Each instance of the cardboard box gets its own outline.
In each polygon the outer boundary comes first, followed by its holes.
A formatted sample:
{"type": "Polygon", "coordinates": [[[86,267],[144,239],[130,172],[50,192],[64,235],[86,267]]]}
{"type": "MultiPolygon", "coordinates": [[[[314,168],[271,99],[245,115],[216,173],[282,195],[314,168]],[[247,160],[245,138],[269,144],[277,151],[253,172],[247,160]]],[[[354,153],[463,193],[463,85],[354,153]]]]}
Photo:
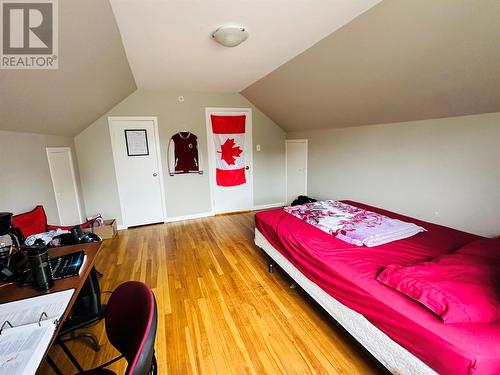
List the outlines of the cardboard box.
{"type": "Polygon", "coordinates": [[[104,225],[102,226],[94,226],[85,230],[96,234],[100,236],[103,240],[107,239],[111,239],[115,237],[117,233],[117,226],[116,221],[115,219],[112,219],[108,220],[104,220],[104,225]]]}

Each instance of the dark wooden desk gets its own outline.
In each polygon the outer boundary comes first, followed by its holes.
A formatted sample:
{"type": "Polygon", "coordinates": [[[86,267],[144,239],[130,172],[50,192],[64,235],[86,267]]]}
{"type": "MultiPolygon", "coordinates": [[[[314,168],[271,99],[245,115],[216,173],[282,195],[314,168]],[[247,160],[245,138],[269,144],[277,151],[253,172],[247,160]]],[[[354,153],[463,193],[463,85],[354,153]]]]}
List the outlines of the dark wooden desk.
{"type": "Polygon", "coordinates": [[[46,354],[56,337],[63,323],[66,319],[72,308],[74,303],[82,288],[95,262],[97,256],[101,247],[101,243],[91,243],[87,244],[82,244],[49,249],[49,256],[55,257],[82,250],[84,250],[87,257],[80,275],[55,281],[54,286],[49,290],[44,292],[40,292],[31,287],[18,287],[15,285],[6,286],[0,289],[0,303],[4,303],[56,292],[71,289],[75,289],[72,297],[62,317],[59,322],[51,342],[46,350],[46,354]]]}

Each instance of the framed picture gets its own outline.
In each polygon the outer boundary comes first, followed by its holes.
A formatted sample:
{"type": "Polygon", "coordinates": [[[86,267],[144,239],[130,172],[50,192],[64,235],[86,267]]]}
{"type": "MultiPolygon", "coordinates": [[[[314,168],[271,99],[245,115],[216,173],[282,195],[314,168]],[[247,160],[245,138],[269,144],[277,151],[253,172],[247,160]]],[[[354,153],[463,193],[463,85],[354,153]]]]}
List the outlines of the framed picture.
{"type": "Polygon", "coordinates": [[[127,156],[145,156],[149,155],[148,141],[147,136],[147,129],[125,129],[125,136],[127,151],[127,156]]]}

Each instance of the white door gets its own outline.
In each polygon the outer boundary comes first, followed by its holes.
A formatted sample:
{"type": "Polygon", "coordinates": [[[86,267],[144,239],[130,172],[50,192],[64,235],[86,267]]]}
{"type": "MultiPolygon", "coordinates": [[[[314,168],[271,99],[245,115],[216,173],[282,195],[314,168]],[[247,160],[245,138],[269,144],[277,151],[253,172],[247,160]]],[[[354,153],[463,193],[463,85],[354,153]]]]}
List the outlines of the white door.
{"type": "Polygon", "coordinates": [[[155,117],[148,118],[138,117],[109,117],[109,124],[114,162],[122,214],[123,225],[127,227],[157,223],[165,221],[165,204],[158,136],[157,121],[155,117]]]}
{"type": "MultiPolygon", "coordinates": [[[[252,132],[252,109],[216,108],[206,108],[207,138],[209,157],[209,169],[211,185],[212,209],[215,214],[250,210],[253,209],[252,132]],[[242,133],[234,134],[214,134],[213,116],[220,117],[240,117],[244,115],[242,133]],[[226,175],[235,176],[241,173],[234,181],[235,186],[225,186],[220,177],[226,175]],[[224,150],[229,150],[229,158],[224,150]]],[[[228,185],[234,184],[230,180],[228,185]]]]}
{"type": "Polygon", "coordinates": [[[59,217],[61,225],[76,225],[81,224],[83,220],[80,207],[79,196],[70,147],[52,147],[46,148],[50,172],[52,180],[59,217]]]}
{"type": "Polygon", "coordinates": [[[288,205],[300,195],[307,195],[307,162],[308,144],[307,140],[286,140],[286,196],[288,205]]]}

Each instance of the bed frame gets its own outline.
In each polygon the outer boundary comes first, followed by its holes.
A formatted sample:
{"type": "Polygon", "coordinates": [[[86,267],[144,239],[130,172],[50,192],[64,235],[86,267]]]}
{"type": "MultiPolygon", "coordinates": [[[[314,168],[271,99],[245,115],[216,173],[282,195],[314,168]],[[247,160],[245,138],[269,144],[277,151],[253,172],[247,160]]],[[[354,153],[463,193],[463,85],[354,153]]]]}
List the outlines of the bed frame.
{"type": "MultiPolygon", "coordinates": [[[[423,362],[391,339],[384,333],[372,324],[362,315],[347,307],[322,290],[319,286],[311,281],[306,277],[296,268],[277,250],[271,245],[258,229],[255,229],[255,244],[260,248],[278,265],[312,298],[352,336],[356,340],[387,369],[394,374],[417,375],[436,375],[437,373],[423,362]]],[[[269,271],[272,272],[272,262],[269,266],[269,271]]]]}

